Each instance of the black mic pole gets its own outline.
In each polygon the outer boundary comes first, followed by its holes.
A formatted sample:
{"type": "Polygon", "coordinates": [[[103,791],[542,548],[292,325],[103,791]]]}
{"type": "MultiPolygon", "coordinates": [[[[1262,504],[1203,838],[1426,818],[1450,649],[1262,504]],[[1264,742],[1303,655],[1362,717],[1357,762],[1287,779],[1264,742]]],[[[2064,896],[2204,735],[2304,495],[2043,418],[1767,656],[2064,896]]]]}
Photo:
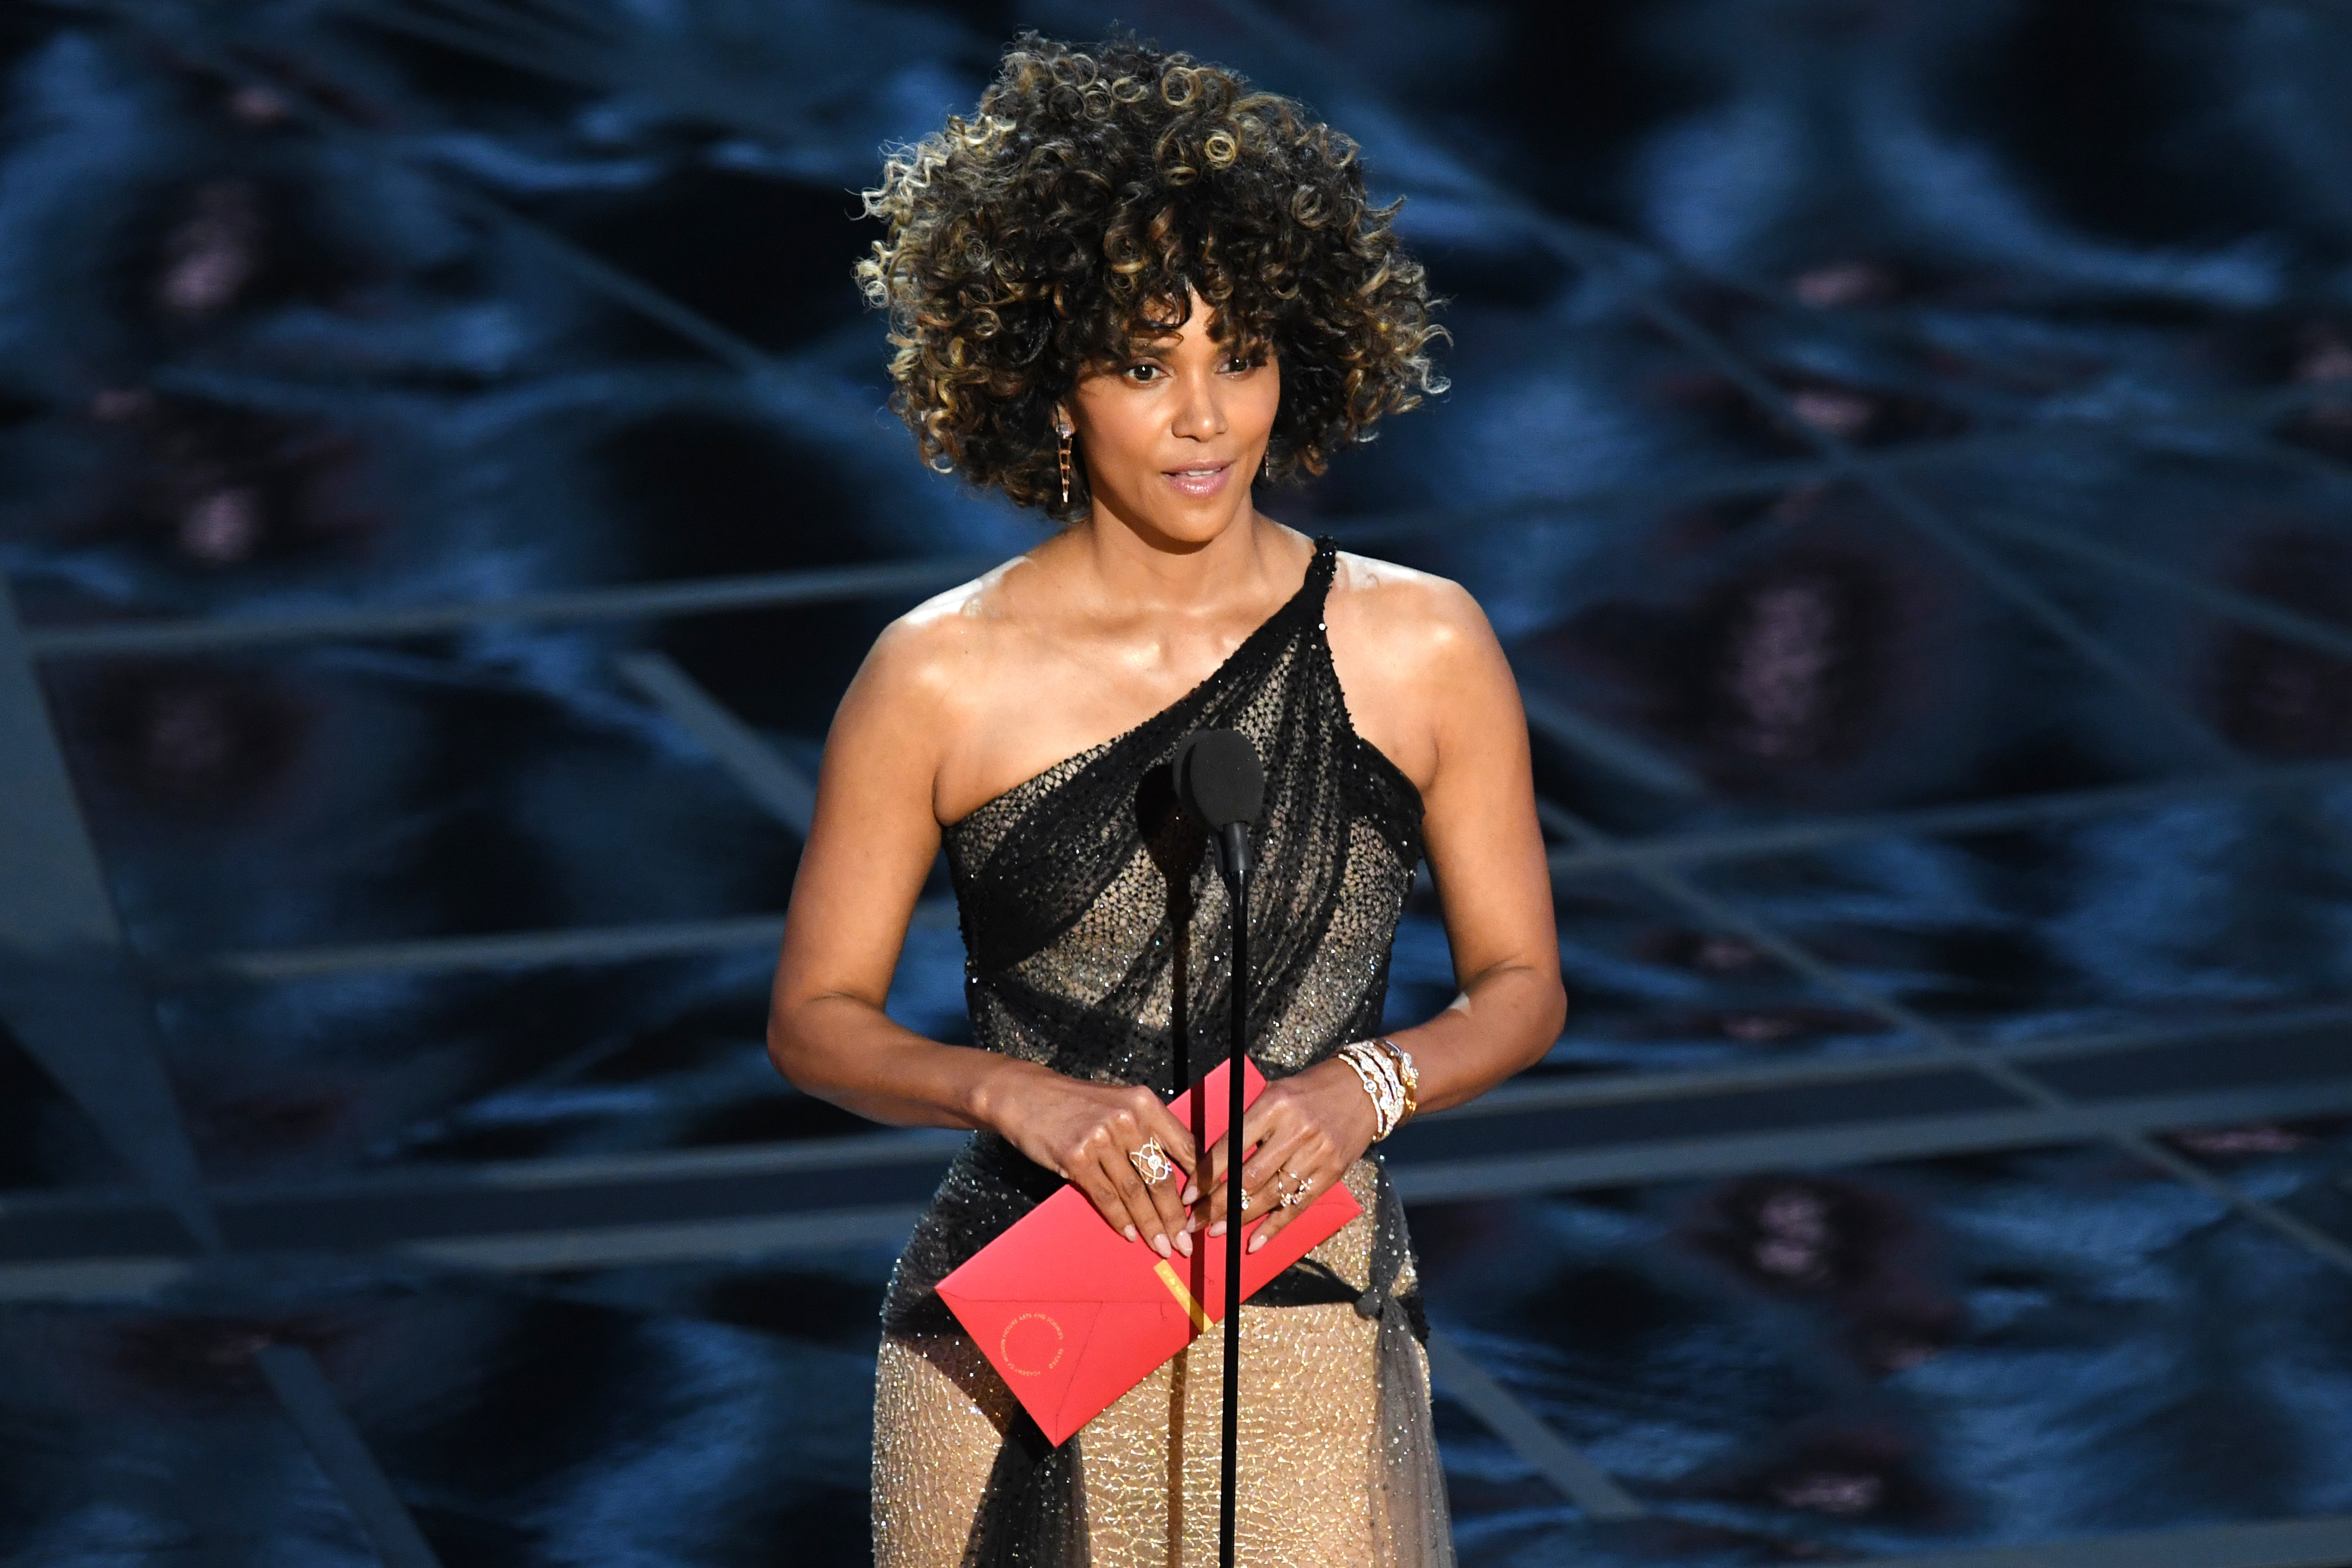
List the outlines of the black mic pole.
{"type": "Polygon", "coordinates": [[[1247,823],[1233,823],[1220,832],[1220,860],[1230,891],[1232,943],[1229,1084],[1226,1268],[1222,1430],[1222,1458],[1219,1568],[1234,1568],[1241,1279],[1243,1253],[1241,1168],[1243,1160],[1244,1083],[1247,1036],[1249,965],[1247,894],[1252,866],[1247,823]]]}
{"type": "Polygon", "coordinates": [[[1241,1180],[1250,972],[1247,894],[1253,864],[1249,831],[1263,809],[1265,783],[1263,763],[1248,736],[1227,727],[1197,730],[1180,745],[1171,765],[1179,799],[1213,837],[1231,905],[1229,1101],[1226,1140],[1228,1149],[1222,1472],[1219,1568],[1234,1568],[1243,1209],[1241,1180]]]}

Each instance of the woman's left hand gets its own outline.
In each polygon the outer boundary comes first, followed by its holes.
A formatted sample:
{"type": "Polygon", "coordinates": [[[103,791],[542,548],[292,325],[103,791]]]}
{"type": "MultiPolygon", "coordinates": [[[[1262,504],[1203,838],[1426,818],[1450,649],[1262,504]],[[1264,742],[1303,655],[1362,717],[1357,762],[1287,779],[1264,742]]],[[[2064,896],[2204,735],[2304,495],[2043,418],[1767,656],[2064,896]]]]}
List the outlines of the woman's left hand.
{"type": "MultiPolygon", "coordinates": [[[[1249,1239],[1249,1249],[1255,1252],[1316,1199],[1339,1182],[1371,1144],[1379,1125],[1377,1111],[1357,1076],[1345,1062],[1334,1058],[1268,1085],[1244,1113],[1242,1146],[1252,1151],[1242,1167],[1244,1224],[1261,1215],[1268,1217],[1249,1239]],[[1286,1194],[1299,1194],[1290,1207],[1281,1206],[1286,1194]]],[[[1192,1226],[1223,1236],[1229,1188],[1225,1179],[1231,1140],[1221,1139],[1213,1146],[1199,1177],[1209,1200],[1195,1208],[1192,1226]]],[[[1196,1202],[1196,1189],[1184,1194],[1187,1203],[1196,1202]]]]}

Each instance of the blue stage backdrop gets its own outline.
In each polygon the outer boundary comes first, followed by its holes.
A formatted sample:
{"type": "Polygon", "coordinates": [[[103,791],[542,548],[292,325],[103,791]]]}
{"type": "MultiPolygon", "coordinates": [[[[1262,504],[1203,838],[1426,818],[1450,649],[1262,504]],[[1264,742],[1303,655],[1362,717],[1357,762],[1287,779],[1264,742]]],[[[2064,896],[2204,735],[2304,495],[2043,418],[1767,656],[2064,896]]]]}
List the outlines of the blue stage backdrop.
{"type": "MultiPolygon", "coordinates": [[[[1247,71],[1350,131],[1444,299],[1453,390],[1267,511],[1469,586],[1511,651],[1532,728],[1574,1014],[1549,1059],[1476,1111],[1416,1122],[1392,1146],[1424,1255],[1444,1455],[1465,1568],[1873,1560],[2218,1568],[2352,1562],[2352,9],[2319,0],[1227,0],[892,5],[794,0],[13,0],[0,22],[0,1559],[39,1568],[831,1564],[866,1562],[868,1406],[881,1281],[952,1136],[881,1131],[781,1085],[761,1053],[763,995],[829,713],[873,635],[916,601],[1042,538],[1042,523],[922,468],[884,398],[882,329],[852,284],[880,153],[970,106],[1013,33],[1136,31],[1247,71]]],[[[935,879],[907,943],[893,1012],[943,1039],[965,1031],[953,903],[935,879]]],[[[1397,954],[1394,1017],[1419,1018],[1452,994],[1443,933],[1419,897],[1397,954]]]]}

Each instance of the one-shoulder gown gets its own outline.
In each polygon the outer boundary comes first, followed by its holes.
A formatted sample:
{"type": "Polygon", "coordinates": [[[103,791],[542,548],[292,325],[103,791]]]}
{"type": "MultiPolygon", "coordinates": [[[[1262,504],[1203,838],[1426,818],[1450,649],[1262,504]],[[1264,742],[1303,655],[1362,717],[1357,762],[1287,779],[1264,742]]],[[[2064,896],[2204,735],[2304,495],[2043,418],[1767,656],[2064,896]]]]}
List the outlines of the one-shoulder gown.
{"type": "MultiPolygon", "coordinates": [[[[1155,717],[1006,791],[945,831],[967,955],[967,1000],[975,1044],[1085,1079],[1150,1086],[1169,1099],[1228,1056],[1231,945],[1227,902],[1204,833],[1174,801],[1168,764],[1179,742],[1199,727],[1232,726],[1252,738],[1269,781],[1251,905],[1251,1057],[1270,1078],[1297,1072],[1380,1030],[1392,941],[1421,855],[1421,799],[1412,783],[1353,730],[1331,659],[1322,614],[1337,555],[1320,541],[1300,590],[1198,688],[1155,717]]],[[[878,1568],[1181,1568],[1216,1561],[1223,1333],[1204,1336],[1054,1449],[936,1296],[936,1283],[1061,1184],[996,1135],[980,1132],[960,1152],[898,1263],[886,1301],[875,1413],[873,1535],[878,1568]]],[[[1452,1568],[1452,1547],[1430,1414],[1418,1290],[1402,1215],[1384,1171],[1368,1158],[1347,1179],[1365,1211],[1244,1308],[1238,1510],[1241,1562],[1307,1567],[1452,1568]]]]}

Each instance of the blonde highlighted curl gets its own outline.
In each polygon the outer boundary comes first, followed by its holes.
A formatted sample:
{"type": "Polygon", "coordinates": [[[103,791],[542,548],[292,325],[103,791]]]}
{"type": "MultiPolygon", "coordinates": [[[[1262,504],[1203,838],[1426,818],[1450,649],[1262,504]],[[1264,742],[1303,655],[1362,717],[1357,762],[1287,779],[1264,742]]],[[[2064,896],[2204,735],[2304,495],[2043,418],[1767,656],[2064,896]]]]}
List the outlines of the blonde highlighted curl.
{"type": "Polygon", "coordinates": [[[1026,34],[1016,41],[974,113],[892,156],[864,205],[887,230],[857,271],[866,298],[888,312],[893,400],[928,463],[1066,521],[1087,515],[1082,463],[1067,505],[1061,504],[1052,415],[1085,374],[1127,363],[1136,345],[1183,318],[1194,290],[1213,310],[1216,340],[1277,356],[1284,390],[1263,473],[1268,480],[1323,472],[1339,447],[1370,439],[1375,422],[1445,389],[1428,352],[1444,330],[1432,324],[1423,268],[1406,254],[1391,226],[1398,206],[1370,205],[1353,141],[1230,72],[1124,37],[1081,48],[1026,34]]]}

